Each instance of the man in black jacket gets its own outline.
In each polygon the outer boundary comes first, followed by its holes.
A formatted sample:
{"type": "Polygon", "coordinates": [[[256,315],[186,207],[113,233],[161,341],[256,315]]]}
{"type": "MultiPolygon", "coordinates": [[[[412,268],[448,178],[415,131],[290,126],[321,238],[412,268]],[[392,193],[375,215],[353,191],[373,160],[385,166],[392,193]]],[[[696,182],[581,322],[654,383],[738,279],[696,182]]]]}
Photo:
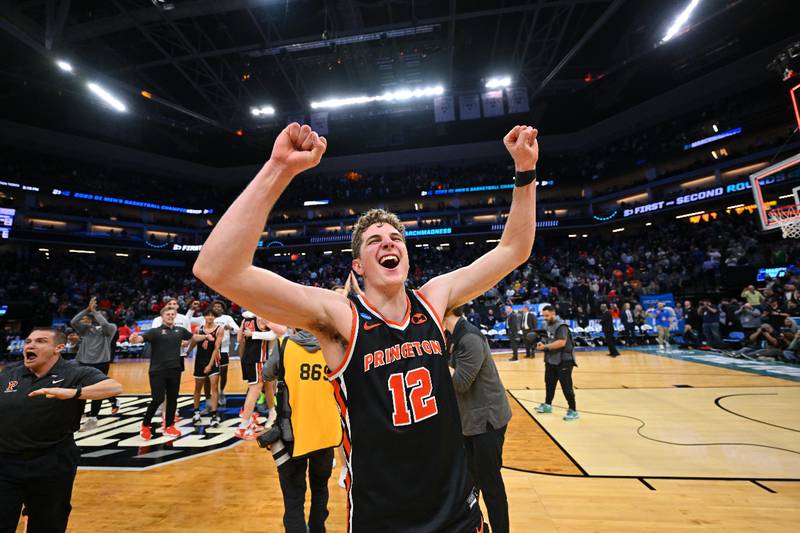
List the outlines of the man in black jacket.
{"type": "Polygon", "coordinates": [[[450,356],[450,364],[467,452],[468,465],[477,487],[484,495],[492,533],[507,533],[509,529],[508,507],[505,486],[501,475],[503,443],[507,425],[511,418],[511,411],[502,381],[496,367],[487,341],[480,331],[462,316],[463,305],[454,309],[445,316],[445,328],[449,333],[447,345],[450,356]]]}
{"type": "Polygon", "coordinates": [[[522,327],[520,315],[513,310],[512,306],[508,305],[506,308],[506,330],[512,352],[512,357],[509,361],[518,361],[518,351],[519,339],[522,327]]]}
{"type": "Polygon", "coordinates": [[[531,358],[535,357],[535,353],[533,349],[533,333],[537,325],[536,317],[530,312],[528,306],[523,306],[521,315],[520,316],[520,320],[522,335],[526,353],[526,358],[531,358]]]}
{"type": "Polygon", "coordinates": [[[635,323],[633,311],[629,302],[625,302],[620,313],[620,319],[626,332],[626,346],[632,346],[635,342],[635,323]]]}
{"type": "Polygon", "coordinates": [[[620,355],[620,354],[615,345],[614,330],[613,318],[610,311],[606,305],[607,304],[601,304],[600,308],[601,314],[600,324],[604,335],[604,340],[609,350],[609,356],[616,357],[620,355]]]}

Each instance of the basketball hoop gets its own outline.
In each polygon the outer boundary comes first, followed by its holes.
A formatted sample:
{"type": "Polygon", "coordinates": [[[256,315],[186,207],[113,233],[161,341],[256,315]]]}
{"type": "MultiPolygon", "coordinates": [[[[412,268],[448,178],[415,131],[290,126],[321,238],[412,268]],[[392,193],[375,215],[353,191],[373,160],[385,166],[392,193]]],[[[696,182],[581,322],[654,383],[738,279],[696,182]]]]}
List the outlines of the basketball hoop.
{"type": "Polygon", "coordinates": [[[800,238],[800,205],[791,205],[769,210],[767,214],[770,221],[776,223],[781,227],[782,233],[784,238],[791,238],[795,239],[800,238]]]}

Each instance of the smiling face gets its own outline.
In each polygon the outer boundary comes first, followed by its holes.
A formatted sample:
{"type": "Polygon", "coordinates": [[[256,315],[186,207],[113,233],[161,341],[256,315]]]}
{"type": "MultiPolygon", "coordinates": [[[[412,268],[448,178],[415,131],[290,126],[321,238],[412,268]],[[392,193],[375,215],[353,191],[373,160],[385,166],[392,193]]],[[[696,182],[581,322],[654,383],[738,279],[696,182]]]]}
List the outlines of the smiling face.
{"type": "Polygon", "coordinates": [[[164,325],[171,328],[174,324],[177,312],[174,309],[165,307],[161,314],[163,326],[164,325]]]}
{"type": "Polygon", "coordinates": [[[49,330],[33,330],[25,340],[24,348],[23,352],[24,356],[24,365],[33,372],[38,375],[50,368],[55,362],[64,348],[65,343],[63,334],[58,334],[49,330]]]}
{"type": "Polygon", "coordinates": [[[366,286],[382,290],[400,287],[404,286],[409,270],[408,256],[404,236],[392,225],[380,222],[370,225],[363,233],[359,256],[352,263],[353,270],[364,278],[366,286]]]}

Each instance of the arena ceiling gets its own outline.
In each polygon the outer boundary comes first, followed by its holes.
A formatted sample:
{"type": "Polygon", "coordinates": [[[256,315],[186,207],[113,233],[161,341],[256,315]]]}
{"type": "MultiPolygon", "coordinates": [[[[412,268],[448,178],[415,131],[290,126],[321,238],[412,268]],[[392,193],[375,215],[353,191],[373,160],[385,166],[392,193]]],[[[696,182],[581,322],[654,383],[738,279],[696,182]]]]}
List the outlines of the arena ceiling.
{"type": "MultiPolygon", "coordinates": [[[[330,97],[369,94],[437,84],[453,95],[481,92],[488,77],[506,73],[527,89],[532,111],[529,119],[547,123],[551,132],[578,129],[747,54],[789,39],[795,34],[791,3],[760,0],[703,0],[694,14],[687,33],[662,46],[658,44],[668,26],[689,0],[501,0],[486,2],[472,0],[151,0],[22,0],[2,3],[0,43],[8,52],[0,56],[0,73],[5,81],[0,91],[4,119],[60,129],[211,161],[216,151],[256,160],[289,117],[309,116],[311,102],[330,97]],[[68,59],[84,76],[99,80],[132,105],[126,120],[88,103],[85,88],[52,65],[56,58],[68,59]],[[253,117],[251,107],[266,105],[276,108],[274,118],[253,117]],[[142,89],[154,96],[149,101],[141,96],[142,89]]],[[[520,115],[433,127],[430,100],[398,106],[365,106],[336,110],[342,127],[340,152],[484,140],[520,120],[520,115]]]]}

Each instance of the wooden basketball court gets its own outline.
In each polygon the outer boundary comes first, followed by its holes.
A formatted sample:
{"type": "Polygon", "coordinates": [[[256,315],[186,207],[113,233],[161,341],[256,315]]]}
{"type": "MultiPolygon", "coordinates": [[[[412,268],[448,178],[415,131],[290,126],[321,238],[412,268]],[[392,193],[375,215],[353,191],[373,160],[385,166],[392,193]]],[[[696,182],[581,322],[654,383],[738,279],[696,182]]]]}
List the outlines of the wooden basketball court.
{"type": "MultiPolygon", "coordinates": [[[[495,355],[514,413],[507,433],[504,474],[509,500],[512,531],[672,531],[692,529],[715,531],[790,531],[800,523],[800,443],[800,382],[630,350],[615,360],[600,352],[579,353],[574,375],[580,420],[563,422],[563,409],[556,407],[551,415],[538,415],[532,409],[544,398],[542,357],[510,363],[506,354],[495,355]]],[[[75,482],[70,532],[145,530],[163,532],[282,532],[282,501],[274,461],[254,443],[227,440],[227,446],[138,470],[81,470],[75,482]]],[[[123,382],[127,394],[148,394],[146,362],[120,362],[112,365],[111,376],[123,382]]],[[[331,479],[328,531],[345,532],[345,492],[336,485],[338,464],[331,479]]],[[[244,392],[238,361],[231,362],[227,395],[244,392]]],[[[113,430],[78,436],[86,439],[83,454],[100,453],[97,442],[113,430]]],[[[193,437],[191,425],[183,424],[184,438],[223,440],[228,428],[193,437]]],[[[127,433],[134,453],[159,455],[127,433]]],[[[194,379],[185,372],[181,393],[190,394],[194,379]]],[[[557,391],[555,406],[564,406],[563,396],[557,391]]],[[[116,421],[100,419],[107,428],[116,421]]]]}

